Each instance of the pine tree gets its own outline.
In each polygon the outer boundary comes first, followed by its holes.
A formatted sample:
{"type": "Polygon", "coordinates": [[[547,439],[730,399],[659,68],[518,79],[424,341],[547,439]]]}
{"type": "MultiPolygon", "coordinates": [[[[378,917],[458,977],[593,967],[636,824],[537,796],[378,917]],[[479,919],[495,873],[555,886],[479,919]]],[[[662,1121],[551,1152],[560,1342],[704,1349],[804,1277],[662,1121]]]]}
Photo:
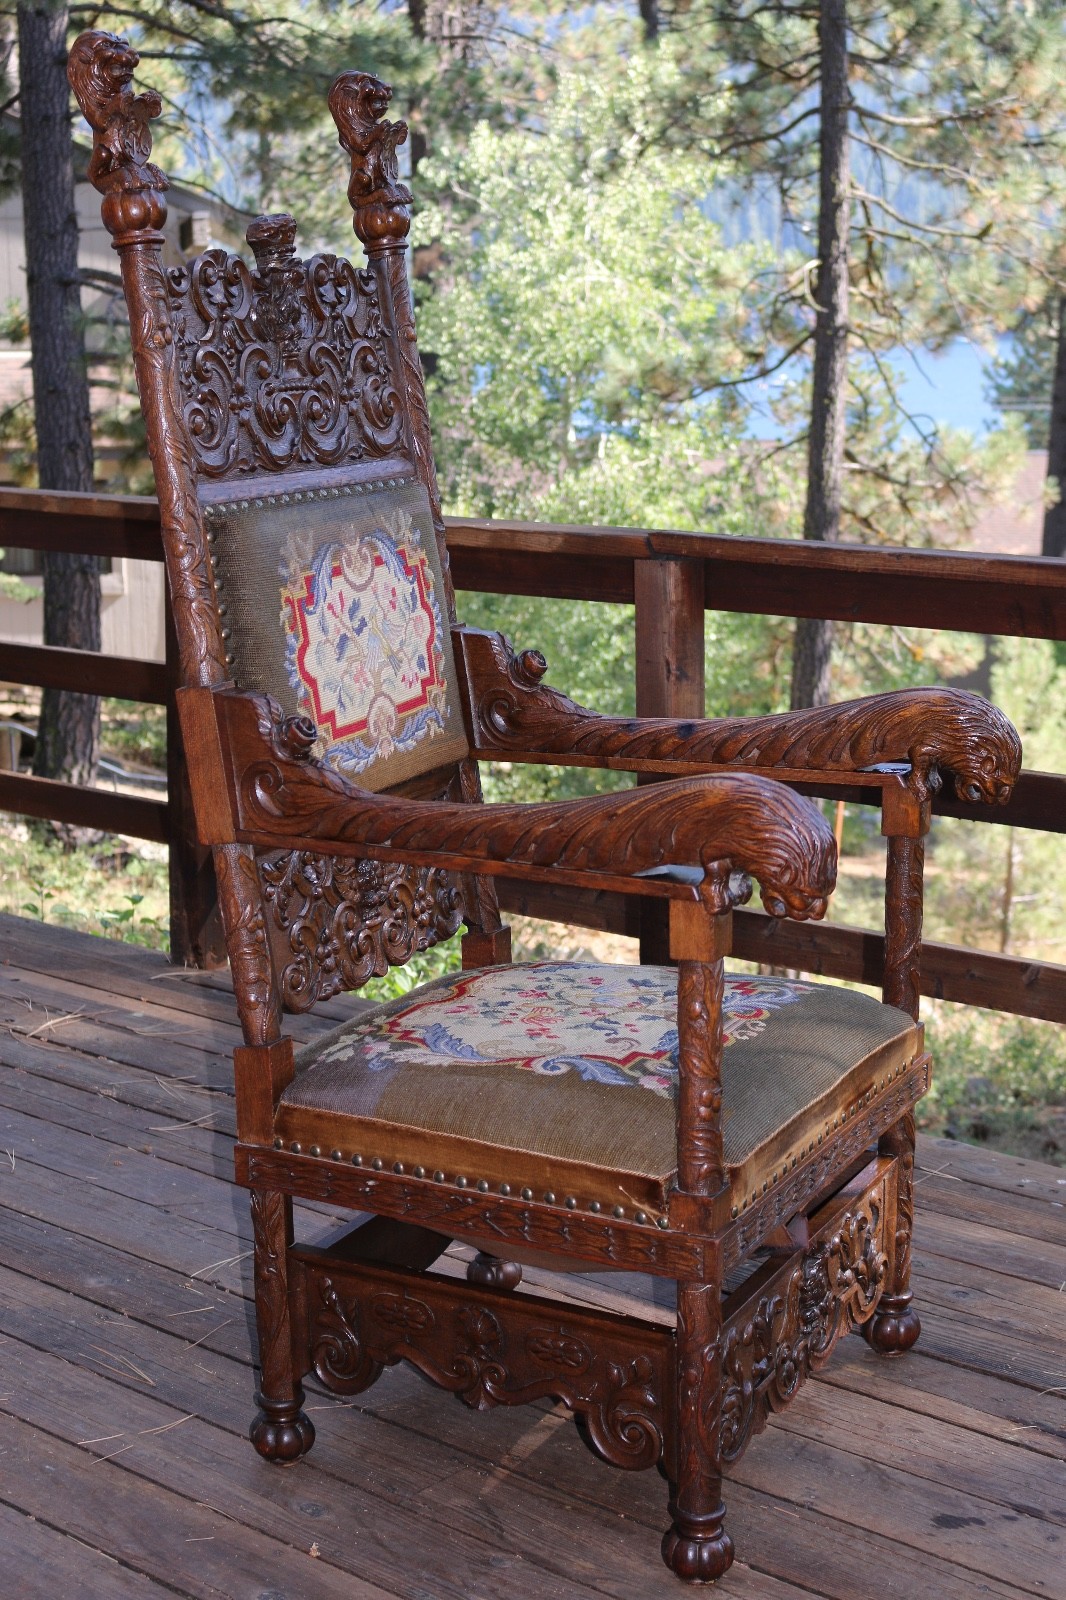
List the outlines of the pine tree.
{"type": "MultiPolygon", "coordinates": [[[[74,199],[73,151],[69,92],[65,70],[68,15],[65,6],[39,2],[18,7],[19,79],[22,187],[38,477],[41,488],[92,492],[93,464],[89,394],[77,268],[78,230],[74,199]]],[[[47,688],[43,691],[33,771],[40,776],[90,785],[95,776],[99,736],[99,703],[94,697],[47,688]]],[[[44,554],[44,644],[99,651],[101,645],[99,563],[95,556],[50,552],[44,554]]]]}
{"type": "MultiPolygon", "coordinates": [[[[964,0],[742,0],[662,0],[660,47],[673,49],[686,92],[667,103],[660,135],[703,150],[712,162],[730,161],[743,170],[749,189],[775,208],[784,249],[781,270],[767,283],[750,377],[813,364],[806,418],[793,443],[809,455],[805,536],[891,538],[900,519],[937,497],[967,494],[955,452],[938,429],[904,414],[891,356],[908,348],[941,348],[959,335],[986,342],[1013,321],[1019,305],[1036,304],[1053,280],[1051,215],[1060,184],[1064,131],[1060,85],[1066,75],[1066,38],[1058,0],[975,6],[964,0]],[[922,447],[903,476],[893,436],[865,426],[895,412],[922,447]],[[839,260],[841,212],[847,211],[846,275],[839,260]],[[845,367],[847,423],[843,439],[837,427],[845,367]],[[715,100],[707,86],[724,80],[731,92],[715,100]]],[[[799,628],[793,703],[806,703],[825,694],[825,642],[816,625],[799,628]]],[[[795,388],[781,409],[796,418],[795,388]]]]}

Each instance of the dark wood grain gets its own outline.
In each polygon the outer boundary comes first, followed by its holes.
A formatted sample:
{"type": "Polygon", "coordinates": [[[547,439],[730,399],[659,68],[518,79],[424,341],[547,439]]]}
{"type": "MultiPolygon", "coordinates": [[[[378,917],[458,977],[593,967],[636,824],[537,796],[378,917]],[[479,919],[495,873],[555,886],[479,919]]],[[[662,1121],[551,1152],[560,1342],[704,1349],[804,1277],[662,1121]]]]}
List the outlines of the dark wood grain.
{"type": "Polygon", "coordinates": [[[447,527],[457,588],[496,593],[550,594],[556,597],[624,602],[633,601],[632,563],[652,557],[702,559],[705,564],[705,602],[708,609],[920,626],[1033,637],[1062,638],[1066,633],[1066,574],[1053,559],[840,544],[824,547],[803,542],[656,530],[581,527],[450,518],[447,527]]]}
{"type": "Polygon", "coordinates": [[[99,789],[87,789],[29,775],[0,772],[0,809],[20,815],[53,819],[89,829],[128,835],[165,843],[168,837],[168,809],[166,803],[99,789]]]}
{"type": "Polygon", "coordinates": [[[169,693],[165,666],[160,662],[106,655],[88,651],[41,645],[25,645],[0,642],[0,681],[58,688],[74,688],[88,693],[153,704],[165,704],[169,693]]]}

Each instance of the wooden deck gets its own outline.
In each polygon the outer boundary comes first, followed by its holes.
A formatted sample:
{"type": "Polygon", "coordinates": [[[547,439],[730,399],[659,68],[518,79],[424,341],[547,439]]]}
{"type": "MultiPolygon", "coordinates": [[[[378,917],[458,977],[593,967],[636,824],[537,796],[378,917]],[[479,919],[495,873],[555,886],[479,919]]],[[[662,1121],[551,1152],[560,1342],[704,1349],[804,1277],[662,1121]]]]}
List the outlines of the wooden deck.
{"type": "MultiPolygon", "coordinates": [[[[656,1473],[626,1474],[598,1463],[558,1407],[474,1414],[397,1368],[353,1404],[309,1394],[319,1440],[307,1460],[288,1472],[259,1463],[246,1439],[253,1383],[247,1197],[231,1183],[232,1110],[228,1053],[239,1037],[225,980],[174,972],[156,955],[16,919],[0,918],[0,1586],[6,1600],[174,1595],[267,1600],[577,1600],[593,1596],[646,1600],[684,1593],[659,1563],[666,1490],[656,1473]]],[[[844,1341],[830,1367],[748,1451],[726,1488],[738,1562],[717,1592],[746,1599],[973,1600],[974,1596],[1066,1595],[1066,1172],[928,1139],[922,1144],[916,1258],[923,1341],[904,1362],[881,1363],[855,1338],[844,1341]]],[[[329,1212],[305,1208],[296,1226],[309,1239],[336,1231],[329,1212]]],[[[651,1292],[640,1280],[610,1280],[614,1295],[651,1292]]],[[[328,1007],[320,1027],[351,1011],[349,1002],[328,1007]]]]}

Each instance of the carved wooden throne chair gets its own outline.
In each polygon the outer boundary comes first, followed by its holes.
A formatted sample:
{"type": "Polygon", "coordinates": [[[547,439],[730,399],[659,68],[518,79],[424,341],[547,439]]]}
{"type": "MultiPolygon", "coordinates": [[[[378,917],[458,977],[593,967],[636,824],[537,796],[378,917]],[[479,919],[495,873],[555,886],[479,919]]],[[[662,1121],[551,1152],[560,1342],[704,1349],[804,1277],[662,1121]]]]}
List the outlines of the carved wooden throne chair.
{"type": "Polygon", "coordinates": [[[721,1478],[755,1432],[854,1326],[883,1354],[906,1351],[920,1332],[909,1289],[914,1107],[930,1077],[917,1010],[923,847],[932,794],[944,772],[970,802],[1005,799],[1021,762],[1015,730],[976,696],[927,689],[749,721],[626,721],[594,715],[545,686],[543,658],[456,623],[405,264],[410,198],[396,174],[405,125],[384,121],[390,89],[360,72],[341,75],[328,98],[352,167],[348,193],[368,264],[296,255],[290,216],[259,217],[247,231],[254,264],[215,248],[169,271],[162,260],[166,178],[149,160],[158,97],[131,90],[136,57],[122,41],[95,31],[74,44],[69,78],[95,136],[90,172],[119,255],[159,501],[183,678],[182,723],[200,836],[213,849],[244,1046],[235,1051],[238,1180],[251,1188],[261,1383],[251,1441],[268,1462],[294,1462],[315,1441],[300,1385],[309,1373],[334,1394],[353,1395],[401,1359],[477,1409],[553,1396],[575,1412],[593,1449],[618,1467],[661,1467],[671,1486],[663,1559],[683,1579],[713,1581],[731,1564],[721,1478]],[[888,864],[884,1000],[812,981],[726,975],[733,908],[756,882],[773,916],[820,917],[835,881],[834,839],[817,808],[777,779],[842,779],[880,791],[888,864]],[[493,885],[501,875],[650,897],[667,910],[670,965],[510,964],[493,885]],[[283,1020],[456,933],[462,925],[462,970],[358,1016],[295,1053],[283,1020]],[[480,804],[477,757],[619,766],[663,781],[595,798],[528,806],[480,804]],[[525,1292],[522,1263],[563,1270],[624,1269],[676,1280],[676,1323],[666,1326],[525,1292]],[[328,1251],[293,1239],[293,1197],[373,1214],[328,1251]],[[476,1251],[466,1278],[433,1267],[455,1239],[476,1251]]]}

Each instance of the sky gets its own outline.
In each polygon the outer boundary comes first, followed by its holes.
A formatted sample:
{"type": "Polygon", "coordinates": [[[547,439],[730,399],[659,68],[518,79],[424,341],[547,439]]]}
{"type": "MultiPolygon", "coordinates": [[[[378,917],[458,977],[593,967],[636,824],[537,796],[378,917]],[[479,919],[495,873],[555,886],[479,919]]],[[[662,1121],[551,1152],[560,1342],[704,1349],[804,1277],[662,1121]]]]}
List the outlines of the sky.
{"type": "MultiPolygon", "coordinates": [[[[985,394],[989,369],[995,354],[961,339],[937,356],[927,351],[901,353],[892,363],[901,376],[900,397],[907,411],[938,424],[967,430],[979,437],[999,425],[1000,420],[985,394]]],[[[780,436],[780,431],[769,415],[752,420],[751,431],[758,437],[775,438],[780,436]]],[[[763,387],[768,390],[772,379],[763,387]]]]}

